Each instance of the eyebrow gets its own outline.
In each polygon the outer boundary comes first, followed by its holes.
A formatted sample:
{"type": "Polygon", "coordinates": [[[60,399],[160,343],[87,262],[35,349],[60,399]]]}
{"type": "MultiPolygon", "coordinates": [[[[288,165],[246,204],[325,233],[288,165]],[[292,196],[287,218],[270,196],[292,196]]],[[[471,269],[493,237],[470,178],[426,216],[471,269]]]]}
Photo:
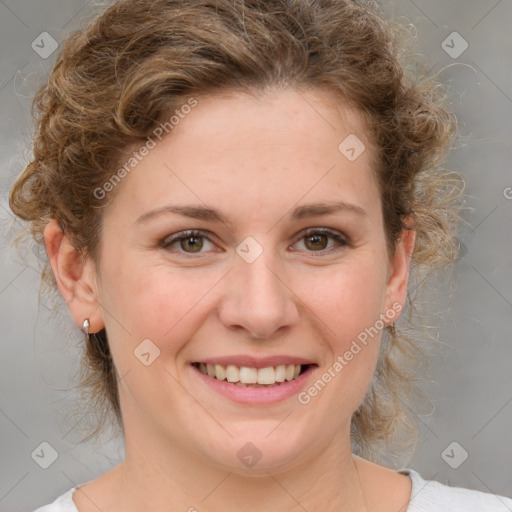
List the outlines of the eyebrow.
{"type": "MultiPolygon", "coordinates": [[[[190,218],[202,220],[206,220],[231,225],[226,216],[219,211],[202,205],[169,205],[145,213],[136,220],[135,224],[140,224],[145,223],[152,219],[168,214],[178,214],[190,218]]],[[[290,215],[291,220],[299,220],[307,218],[343,212],[353,213],[366,218],[369,214],[361,207],[350,203],[341,201],[333,203],[314,203],[300,206],[295,208],[290,215]]]]}

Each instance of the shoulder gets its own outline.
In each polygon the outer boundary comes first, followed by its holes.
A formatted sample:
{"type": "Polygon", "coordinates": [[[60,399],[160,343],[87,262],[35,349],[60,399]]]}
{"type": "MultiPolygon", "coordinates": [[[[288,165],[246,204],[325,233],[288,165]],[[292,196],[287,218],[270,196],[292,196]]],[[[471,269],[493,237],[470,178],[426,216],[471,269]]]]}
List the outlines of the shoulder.
{"type": "Polygon", "coordinates": [[[51,503],[41,507],[35,510],[34,512],[79,512],[74,503],[72,497],[76,487],[74,487],[68,491],[57,498],[51,503]]]}
{"type": "Polygon", "coordinates": [[[449,486],[433,480],[424,480],[419,473],[411,469],[403,469],[398,472],[409,475],[412,481],[412,489],[411,498],[407,512],[466,512],[469,510],[495,512],[512,512],[512,499],[506,497],[470,489],[449,486]]]}

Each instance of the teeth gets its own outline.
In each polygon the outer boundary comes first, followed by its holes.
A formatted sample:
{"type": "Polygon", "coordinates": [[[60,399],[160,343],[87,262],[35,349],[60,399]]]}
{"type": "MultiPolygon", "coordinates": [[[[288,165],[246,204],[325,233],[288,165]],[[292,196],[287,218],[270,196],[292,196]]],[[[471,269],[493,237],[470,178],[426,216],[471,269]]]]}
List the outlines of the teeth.
{"type": "Polygon", "coordinates": [[[301,369],[301,365],[279,365],[275,367],[256,368],[246,367],[238,367],[234,365],[227,365],[225,368],[223,365],[215,364],[216,365],[200,363],[198,368],[202,373],[218,380],[226,380],[231,383],[239,385],[273,385],[287,381],[291,381],[299,376],[301,369]]]}
{"type": "Polygon", "coordinates": [[[276,367],[275,374],[275,378],[276,382],[284,382],[286,378],[286,366],[284,365],[280,365],[276,367]]]}
{"type": "Polygon", "coordinates": [[[253,384],[260,383],[258,377],[259,371],[254,368],[244,367],[240,367],[239,378],[239,382],[246,384],[253,384]]]}
{"type": "Polygon", "coordinates": [[[275,384],[276,380],[275,379],[275,369],[272,367],[264,367],[266,368],[262,368],[258,369],[258,384],[275,384]]]}
{"type": "Polygon", "coordinates": [[[234,383],[240,381],[240,372],[239,368],[233,365],[228,365],[226,368],[226,378],[228,382],[234,383]]]}
{"type": "Polygon", "coordinates": [[[218,364],[214,366],[215,374],[215,378],[217,378],[219,380],[225,380],[226,378],[226,371],[222,365],[218,365],[218,364]]]}

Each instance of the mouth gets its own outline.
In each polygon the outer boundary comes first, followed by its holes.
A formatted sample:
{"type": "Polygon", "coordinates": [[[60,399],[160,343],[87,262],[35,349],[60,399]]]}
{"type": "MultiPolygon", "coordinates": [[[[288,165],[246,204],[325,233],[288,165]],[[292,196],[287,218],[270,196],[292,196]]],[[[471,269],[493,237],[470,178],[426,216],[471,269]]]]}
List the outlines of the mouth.
{"type": "Polygon", "coordinates": [[[261,388],[278,387],[297,379],[315,365],[307,364],[282,364],[274,366],[268,366],[260,368],[245,366],[238,366],[231,364],[225,365],[196,362],[191,365],[204,375],[213,379],[246,388],[261,388]]]}

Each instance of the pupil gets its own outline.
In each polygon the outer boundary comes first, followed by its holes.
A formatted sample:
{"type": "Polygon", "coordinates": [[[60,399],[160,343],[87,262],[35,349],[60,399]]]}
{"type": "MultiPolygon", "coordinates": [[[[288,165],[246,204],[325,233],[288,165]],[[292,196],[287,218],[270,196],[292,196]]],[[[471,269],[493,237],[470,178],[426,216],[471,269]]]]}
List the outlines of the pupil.
{"type": "Polygon", "coordinates": [[[326,239],[325,235],[312,235],[308,237],[308,241],[312,243],[313,247],[314,248],[318,248],[321,244],[322,246],[321,248],[325,248],[325,243],[322,245],[322,240],[323,238],[324,243],[326,239]]]}
{"type": "Polygon", "coordinates": [[[186,243],[191,241],[193,242],[189,244],[189,248],[192,248],[192,252],[197,252],[201,249],[203,244],[198,242],[198,240],[202,237],[191,236],[185,239],[182,239],[181,247],[185,250],[188,248],[184,246],[186,243]]]}

